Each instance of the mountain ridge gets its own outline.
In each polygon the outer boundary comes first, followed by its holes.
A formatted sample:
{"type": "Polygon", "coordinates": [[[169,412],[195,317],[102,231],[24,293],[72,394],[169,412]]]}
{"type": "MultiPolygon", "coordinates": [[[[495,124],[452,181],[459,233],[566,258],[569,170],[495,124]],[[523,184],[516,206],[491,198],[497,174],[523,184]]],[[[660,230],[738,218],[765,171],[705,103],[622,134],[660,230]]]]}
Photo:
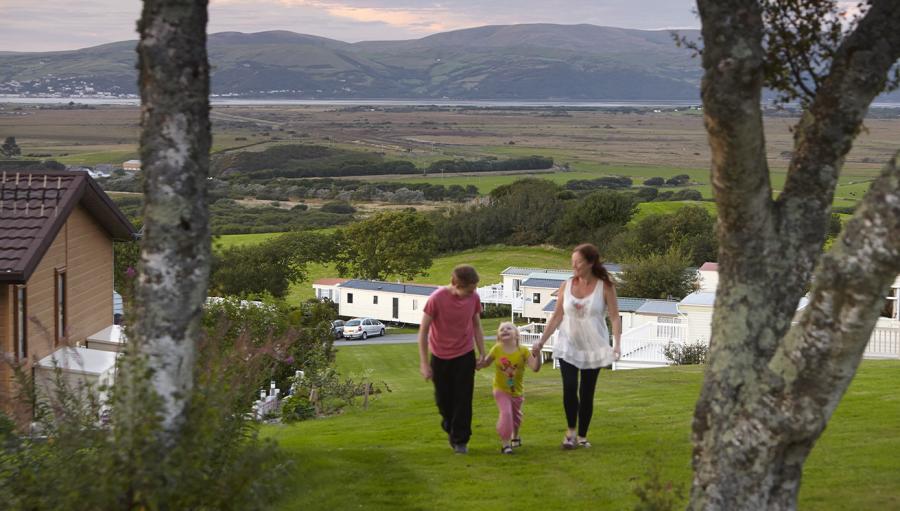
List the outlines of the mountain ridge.
{"type": "MultiPolygon", "coordinates": [[[[523,24],[519,25],[495,25],[457,30],[409,40],[348,42],[282,30],[251,33],[223,32],[208,35],[213,93],[232,96],[310,99],[620,100],[699,99],[700,64],[686,50],[676,47],[669,33],[592,25],[523,24]]],[[[0,93],[37,94],[133,94],[137,92],[136,41],[119,41],[82,49],[57,52],[0,52],[0,93]]],[[[699,38],[699,31],[680,31],[690,38],[699,38]]]]}

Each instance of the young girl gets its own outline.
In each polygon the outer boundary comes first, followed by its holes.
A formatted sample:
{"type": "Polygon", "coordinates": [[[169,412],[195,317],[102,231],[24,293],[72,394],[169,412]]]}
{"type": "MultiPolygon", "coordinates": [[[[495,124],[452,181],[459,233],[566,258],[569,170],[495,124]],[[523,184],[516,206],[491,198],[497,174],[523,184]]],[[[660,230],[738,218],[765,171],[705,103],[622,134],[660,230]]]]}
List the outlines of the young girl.
{"type": "Polygon", "coordinates": [[[504,322],[498,326],[497,341],[483,361],[478,364],[478,370],[494,364],[495,370],[493,385],[493,393],[499,412],[497,431],[502,441],[501,454],[513,454],[512,448],[521,446],[519,431],[522,422],[523,386],[523,378],[526,363],[535,373],[541,368],[541,358],[534,356],[528,348],[519,346],[519,334],[514,324],[510,322],[504,322]]]}

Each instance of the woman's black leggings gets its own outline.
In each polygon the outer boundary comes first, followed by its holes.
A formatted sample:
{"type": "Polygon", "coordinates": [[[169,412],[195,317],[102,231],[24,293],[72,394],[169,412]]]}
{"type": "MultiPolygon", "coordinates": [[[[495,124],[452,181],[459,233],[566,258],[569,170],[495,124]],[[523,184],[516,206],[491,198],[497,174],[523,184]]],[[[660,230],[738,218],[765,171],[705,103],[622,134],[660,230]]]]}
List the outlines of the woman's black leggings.
{"type": "Polygon", "coordinates": [[[586,437],[593,413],[593,403],[595,390],[600,368],[592,369],[580,369],[560,358],[559,362],[563,385],[563,401],[568,427],[574,429],[577,425],[579,437],[586,437]],[[581,384],[579,389],[579,372],[581,376],[581,384]]]}

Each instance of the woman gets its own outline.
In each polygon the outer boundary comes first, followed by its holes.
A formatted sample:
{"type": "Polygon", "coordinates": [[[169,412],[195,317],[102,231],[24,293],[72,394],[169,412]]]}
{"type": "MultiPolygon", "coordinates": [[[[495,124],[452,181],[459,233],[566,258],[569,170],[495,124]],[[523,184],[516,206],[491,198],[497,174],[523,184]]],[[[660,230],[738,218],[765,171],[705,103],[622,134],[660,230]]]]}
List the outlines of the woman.
{"type": "Polygon", "coordinates": [[[562,447],[566,449],[592,446],[586,439],[593,411],[593,399],[600,368],[609,366],[620,357],[621,333],[621,324],[614,284],[600,259],[598,249],[592,244],[583,244],[575,247],[571,258],[574,275],[560,286],[555,309],[539,341],[533,345],[532,351],[537,356],[548,338],[559,328],[559,335],[553,347],[553,357],[559,360],[563,383],[563,398],[568,428],[562,447]],[[606,318],[607,312],[611,320],[615,346],[610,347],[606,318]]]}

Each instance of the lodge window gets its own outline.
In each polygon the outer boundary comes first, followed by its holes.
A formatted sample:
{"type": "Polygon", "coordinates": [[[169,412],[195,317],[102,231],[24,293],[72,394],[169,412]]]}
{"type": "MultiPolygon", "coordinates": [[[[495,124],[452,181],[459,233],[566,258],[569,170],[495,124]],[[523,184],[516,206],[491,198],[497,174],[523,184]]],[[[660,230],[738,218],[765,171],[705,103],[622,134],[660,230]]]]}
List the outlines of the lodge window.
{"type": "Polygon", "coordinates": [[[16,286],[14,297],[14,325],[15,353],[18,361],[24,361],[28,355],[27,350],[27,322],[26,318],[27,314],[27,294],[25,286],[16,286]]]}
{"type": "Polygon", "coordinates": [[[66,275],[65,270],[56,270],[55,279],[55,340],[57,344],[64,339],[66,334],[67,319],[66,298],[67,300],[66,275]]]}
{"type": "Polygon", "coordinates": [[[540,293],[533,293],[532,303],[539,304],[541,303],[541,297],[540,293]]]}
{"type": "Polygon", "coordinates": [[[378,296],[376,295],[377,296],[373,296],[373,304],[378,304],[378,296]]]}
{"type": "Polygon", "coordinates": [[[347,303],[349,304],[353,303],[353,295],[352,293],[348,293],[347,296],[347,303]]]}

